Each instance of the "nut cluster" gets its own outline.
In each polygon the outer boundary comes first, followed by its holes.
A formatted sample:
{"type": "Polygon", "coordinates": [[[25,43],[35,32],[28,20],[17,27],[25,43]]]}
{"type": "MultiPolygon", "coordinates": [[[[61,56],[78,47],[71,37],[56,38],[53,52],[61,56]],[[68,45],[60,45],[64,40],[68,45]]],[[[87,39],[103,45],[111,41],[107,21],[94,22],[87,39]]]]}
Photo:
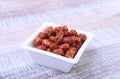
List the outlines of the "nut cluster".
{"type": "Polygon", "coordinates": [[[72,29],[69,31],[67,26],[65,25],[61,26],[60,26],[53,28],[52,26],[48,26],[47,29],[46,28],[44,32],[40,32],[37,38],[35,38],[34,43],[34,47],[39,49],[43,50],[56,54],[67,57],[68,58],[69,58],[73,59],[77,52],[80,48],[86,39],[87,38],[85,34],[79,34],[75,31],[77,30],[72,29]]]}

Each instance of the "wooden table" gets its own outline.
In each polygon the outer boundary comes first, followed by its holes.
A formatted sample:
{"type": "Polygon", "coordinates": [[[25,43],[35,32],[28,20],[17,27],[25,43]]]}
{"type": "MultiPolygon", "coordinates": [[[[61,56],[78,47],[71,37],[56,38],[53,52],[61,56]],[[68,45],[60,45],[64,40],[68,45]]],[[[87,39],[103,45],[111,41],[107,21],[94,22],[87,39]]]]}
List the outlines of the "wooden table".
{"type": "MultiPolygon", "coordinates": [[[[120,75],[120,53],[119,55],[120,49],[120,1],[118,0],[63,0],[65,1],[57,0],[0,0],[0,50],[2,50],[2,52],[0,52],[0,58],[3,53],[3,49],[7,48],[21,45],[25,40],[33,34],[33,33],[42,23],[46,22],[50,22],[60,24],[65,24],[71,27],[73,27],[81,30],[88,31],[94,33],[94,37],[93,39],[82,56],[82,57],[78,64],[73,68],[71,72],[67,74],[57,71],[41,66],[33,64],[33,70],[29,71],[30,70],[23,71],[24,73],[23,74],[19,72],[18,71],[19,75],[17,75],[17,72],[12,72],[15,74],[10,75],[6,75],[11,73],[8,73],[24,67],[27,69],[29,65],[27,64],[23,66],[13,66],[13,63],[8,66],[12,68],[5,69],[2,65],[0,66],[1,70],[0,78],[19,78],[24,79],[23,75],[27,78],[35,79],[36,78],[47,79],[45,78],[66,79],[74,79],[72,78],[79,79],[118,79],[120,78],[119,73],[120,75]],[[42,69],[47,71],[42,73],[42,69]],[[32,76],[29,75],[32,74],[32,76]]],[[[8,57],[5,58],[8,60],[8,57]]],[[[0,64],[2,61],[1,59],[0,64]]]]}

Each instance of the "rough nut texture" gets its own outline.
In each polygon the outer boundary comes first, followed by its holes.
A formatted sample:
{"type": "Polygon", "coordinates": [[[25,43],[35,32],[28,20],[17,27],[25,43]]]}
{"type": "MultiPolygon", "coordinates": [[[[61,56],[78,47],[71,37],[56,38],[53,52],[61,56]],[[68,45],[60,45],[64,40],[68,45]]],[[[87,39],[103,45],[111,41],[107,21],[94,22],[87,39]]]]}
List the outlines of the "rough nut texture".
{"type": "Polygon", "coordinates": [[[69,31],[68,27],[65,25],[61,26],[60,26],[53,28],[52,26],[48,26],[48,28],[46,28],[44,32],[40,32],[37,38],[35,38],[34,43],[35,44],[33,44],[35,48],[47,51],[58,55],[73,59],[77,53],[78,51],[81,47],[84,42],[87,38],[85,34],[78,34],[76,30],[72,29],[69,31]]]}

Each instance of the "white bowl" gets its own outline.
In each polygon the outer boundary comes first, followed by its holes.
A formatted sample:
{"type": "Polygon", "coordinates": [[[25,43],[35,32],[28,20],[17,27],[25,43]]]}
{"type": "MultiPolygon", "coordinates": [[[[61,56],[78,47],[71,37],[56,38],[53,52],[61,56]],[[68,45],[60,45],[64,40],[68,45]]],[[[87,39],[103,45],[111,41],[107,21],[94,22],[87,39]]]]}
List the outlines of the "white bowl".
{"type": "MultiPolygon", "coordinates": [[[[30,55],[36,64],[40,64],[51,68],[65,72],[69,72],[73,66],[73,65],[77,64],[77,63],[79,60],[84,50],[92,38],[93,36],[93,34],[86,32],[75,29],[78,33],[81,33],[86,34],[87,38],[85,42],[84,42],[82,46],[79,50],[74,58],[74,59],[67,58],[59,55],[48,52],[43,50],[37,49],[33,47],[33,43],[34,39],[38,36],[39,32],[43,31],[49,26],[54,26],[52,27],[61,26],[56,24],[50,23],[44,23],[44,24],[39,27],[41,28],[37,28],[39,29],[29,38],[28,39],[23,45],[23,48],[28,51],[30,55]]],[[[69,31],[70,29],[74,29],[73,28],[69,28],[68,26],[69,31]]]]}

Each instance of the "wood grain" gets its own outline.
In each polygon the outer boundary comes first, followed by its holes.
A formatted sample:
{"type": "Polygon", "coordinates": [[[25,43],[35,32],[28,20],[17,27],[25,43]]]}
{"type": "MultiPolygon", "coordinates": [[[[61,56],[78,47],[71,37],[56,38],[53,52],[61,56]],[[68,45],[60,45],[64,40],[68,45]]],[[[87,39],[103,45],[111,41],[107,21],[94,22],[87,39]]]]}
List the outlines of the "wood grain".
{"type": "Polygon", "coordinates": [[[4,0],[0,1],[0,8],[1,8],[0,12],[1,16],[0,14],[1,17],[6,17],[11,15],[13,16],[17,15],[21,15],[22,11],[24,13],[26,13],[26,11],[33,12],[31,13],[36,13],[38,11],[42,13],[50,10],[54,10],[66,7],[70,7],[75,6],[80,3],[80,4],[83,3],[91,2],[88,0],[75,0],[77,1],[71,0],[63,0],[65,1],[57,0],[50,0],[52,1],[48,0],[4,0]]]}
{"type": "Polygon", "coordinates": [[[23,79],[48,79],[46,78],[53,79],[106,79],[120,79],[120,75],[119,77],[120,71],[120,63],[119,65],[120,59],[120,36],[119,38],[120,32],[120,1],[118,0],[62,0],[64,1],[58,0],[0,0],[0,54],[0,79],[18,79],[16,78],[23,79]],[[70,73],[66,74],[46,67],[39,65],[33,64],[33,62],[26,51],[25,55],[23,51],[23,50],[19,48],[15,48],[18,47],[38,29],[43,22],[51,22],[61,24],[65,24],[71,27],[73,27],[77,29],[88,31],[94,33],[94,37],[90,44],[89,44],[77,65],[75,65],[70,73]],[[9,65],[9,67],[6,66],[9,65]],[[32,62],[32,67],[31,65],[32,62]]]}

